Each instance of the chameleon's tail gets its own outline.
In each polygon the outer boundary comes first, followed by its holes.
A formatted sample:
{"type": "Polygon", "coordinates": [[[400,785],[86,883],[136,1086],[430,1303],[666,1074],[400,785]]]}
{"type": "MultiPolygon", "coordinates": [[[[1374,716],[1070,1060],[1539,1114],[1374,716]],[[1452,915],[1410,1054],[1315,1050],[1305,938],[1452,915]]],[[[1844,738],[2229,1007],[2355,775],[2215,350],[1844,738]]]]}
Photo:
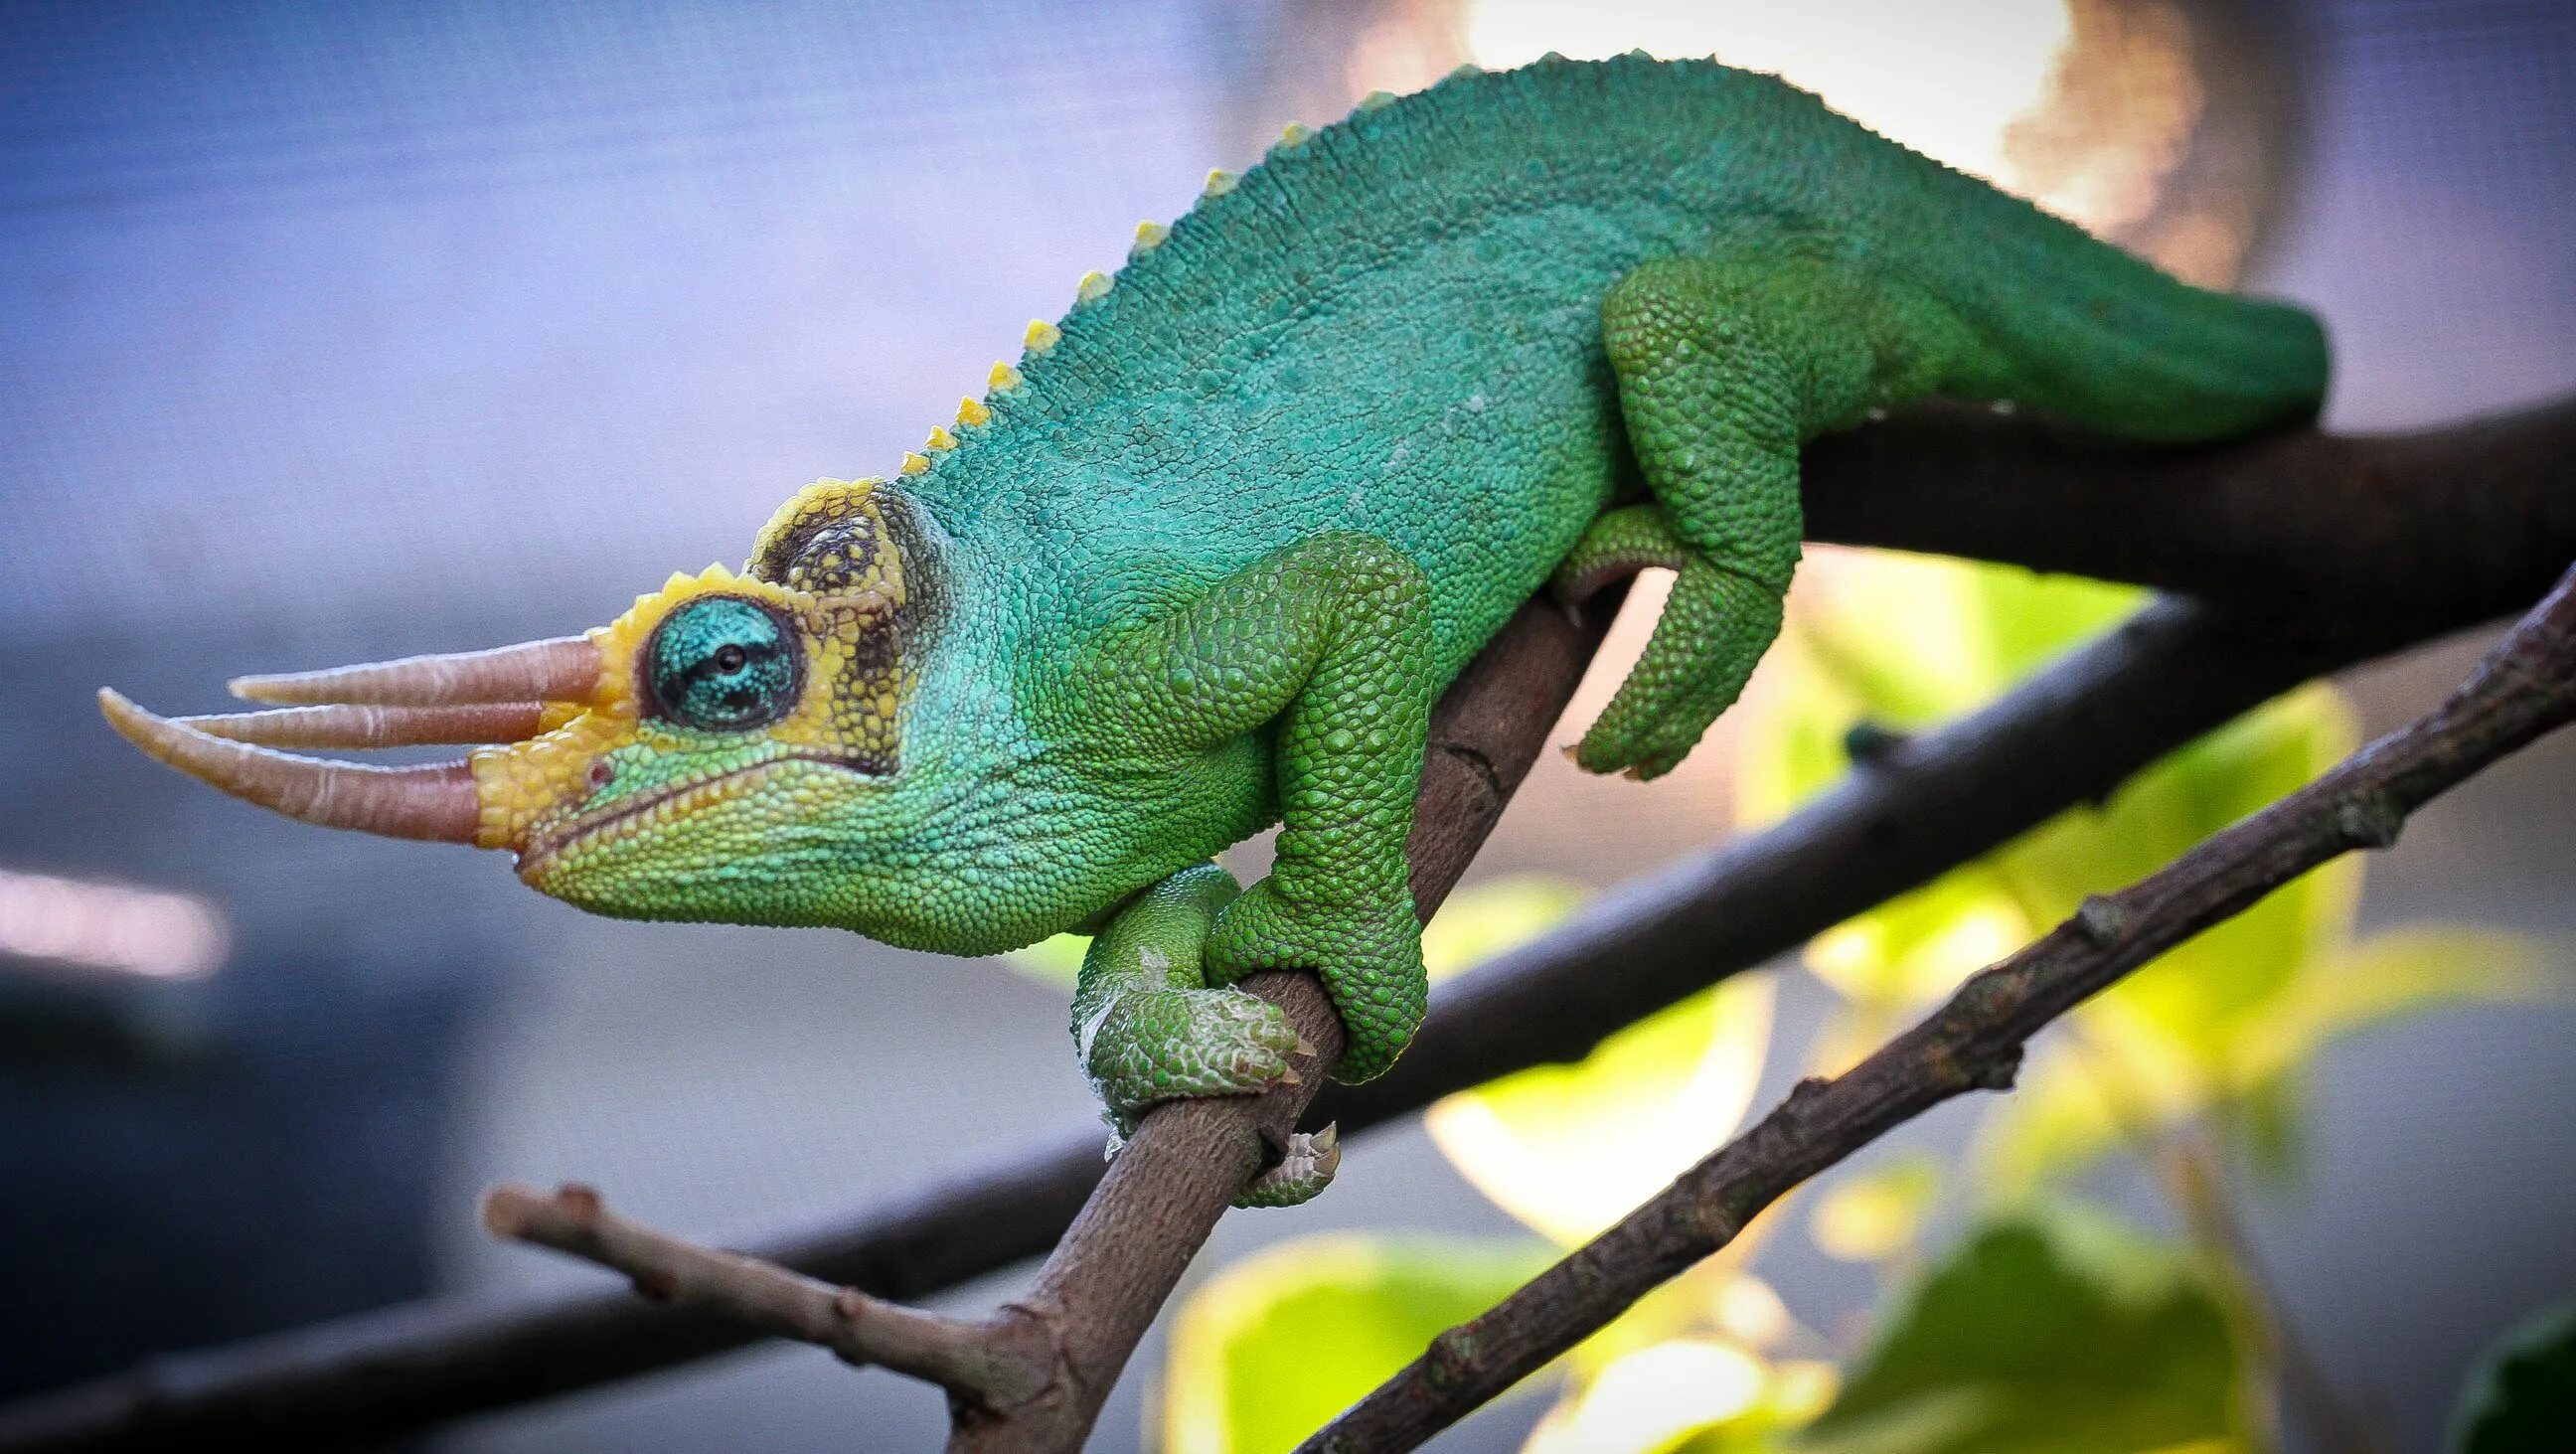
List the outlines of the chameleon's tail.
{"type": "MultiPolygon", "coordinates": [[[[2001,376],[1978,382],[1977,393],[2037,405],[2122,437],[2173,442],[2222,438],[2313,416],[2325,393],[2329,362],[2324,331],[2315,316],[2294,305],[2209,291],[2184,284],[2119,249],[2049,217],[2042,228],[1996,229],[2012,242],[1981,255],[1990,270],[1974,283],[1961,278],[1979,329],[2001,354],[2001,376]]],[[[1995,195],[1992,201],[2019,209],[2023,204],[1995,195]]]]}

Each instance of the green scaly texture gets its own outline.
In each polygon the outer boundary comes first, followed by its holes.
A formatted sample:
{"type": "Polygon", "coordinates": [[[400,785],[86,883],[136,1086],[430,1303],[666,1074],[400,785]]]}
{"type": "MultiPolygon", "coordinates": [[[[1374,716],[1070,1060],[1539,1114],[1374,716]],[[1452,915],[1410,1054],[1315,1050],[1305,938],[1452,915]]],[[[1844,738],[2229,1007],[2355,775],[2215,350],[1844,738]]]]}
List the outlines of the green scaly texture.
{"type": "Polygon", "coordinates": [[[1798,445],[1876,408],[1934,392],[2025,404],[2140,441],[2217,439],[2313,412],[2326,380],[2323,334],[2302,310],[2195,290],[2019,201],[1878,137],[1782,82],[1713,64],[1628,58],[1468,74],[1291,141],[1135,253],[1110,289],[1078,305],[956,448],[884,490],[915,519],[903,570],[938,598],[905,640],[920,675],[902,709],[900,769],[864,781],[812,763],[591,856],[564,896],[613,913],[844,925],[906,945],[983,954],[1076,926],[1101,930],[1075,1008],[1086,1064],[1119,1126],[1159,1098],[1255,1090],[1281,1074],[1289,1035],[1274,1010],[1225,986],[1264,966],[1319,973],[1350,1030],[1343,1079],[1379,1074],[1413,1035],[1426,999],[1404,851],[1432,701],[1505,618],[1553,577],[1569,591],[1616,564],[1670,565],[1679,582],[1644,660],[1578,750],[1585,767],[1651,776],[1671,768],[1731,701],[1774,634],[1799,550],[1798,445]],[[1208,877],[1208,856],[1280,820],[1275,871],[1240,894],[1208,877]]]}

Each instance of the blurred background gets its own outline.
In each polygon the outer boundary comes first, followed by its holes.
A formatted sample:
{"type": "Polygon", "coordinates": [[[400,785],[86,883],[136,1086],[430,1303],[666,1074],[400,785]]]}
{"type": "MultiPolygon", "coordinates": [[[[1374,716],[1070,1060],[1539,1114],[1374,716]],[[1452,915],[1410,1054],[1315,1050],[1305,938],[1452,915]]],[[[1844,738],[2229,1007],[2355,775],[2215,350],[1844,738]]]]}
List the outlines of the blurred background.
{"type": "MultiPolygon", "coordinates": [[[[525,892],[496,857],[301,829],[153,768],[99,723],[90,693],[110,682],[161,711],[220,710],[225,676],[513,641],[602,623],[672,570],[738,560],[777,501],[813,477],[882,474],[1145,220],[1184,212],[1209,166],[1247,166],[1284,120],[1328,121],[1369,89],[1413,90],[1453,67],[1646,48],[1786,72],[1847,112],[2208,281],[2289,296],[2321,311],[2338,342],[2332,426],[2409,428],[2542,399],[2576,382],[2576,12],[2551,0],[1959,0],[1959,4],[1472,0],[1049,0],[967,5],[20,4],[0,19],[0,849],[0,1398],[118,1369],[137,1359],[429,1294],[597,1282],[597,1273],[481,1237],[473,1197],[494,1180],[592,1180],[638,1217],[719,1241],[882,1197],[1093,1116],[1065,1036],[1063,990],[1018,966],[907,954],[836,933],[613,924],[525,892]]],[[[2405,1449],[2431,1447],[2471,1360],[2508,1324],[2576,1288],[2576,1003],[2576,742],[2531,750],[2435,806],[2369,866],[2357,931],[2436,923],[2518,934],[2524,987],[2338,1035],[2303,1067],[2296,1174],[2259,1179],[2235,1206],[2244,1254],[2324,1379],[2405,1449]]],[[[456,1451],[762,1448],[931,1447],[945,1425],[934,1394],[804,1349],[767,1349],[469,1424],[434,1441],[456,1451]]],[[[1681,775],[1645,788],[1542,763],[1479,868],[1490,914],[1644,872],[1767,812],[1725,725],[1681,775]]],[[[1475,1167],[1471,1116],[1359,1139],[1332,1194],[1303,1212],[1228,1218],[1198,1277],[1319,1229],[1514,1239],[1551,1229],[1475,1167]]],[[[1901,1267],[1784,1212],[1749,1268],[1822,1362],[1853,1355],[1901,1267]]],[[[1767,976],[1740,1097],[1765,1102],[1848,1023],[1851,994],[1829,965],[1767,976]]],[[[2393,727],[2458,679],[2480,643],[2463,639],[2350,675],[2348,733],[2393,727]]],[[[1190,1444],[1159,1329],[1109,1408],[1100,1448],[1190,1444]]],[[[2150,1229],[2178,1222],[2149,1155],[2088,1167],[2086,1194],[2150,1229]]],[[[1962,1152],[1976,1113],[1952,1106],[1860,1161],[1853,1176],[1962,1152]]],[[[1519,1449],[1548,1398],[1481,1415],[1441,1448],[1519,1449]]]]}

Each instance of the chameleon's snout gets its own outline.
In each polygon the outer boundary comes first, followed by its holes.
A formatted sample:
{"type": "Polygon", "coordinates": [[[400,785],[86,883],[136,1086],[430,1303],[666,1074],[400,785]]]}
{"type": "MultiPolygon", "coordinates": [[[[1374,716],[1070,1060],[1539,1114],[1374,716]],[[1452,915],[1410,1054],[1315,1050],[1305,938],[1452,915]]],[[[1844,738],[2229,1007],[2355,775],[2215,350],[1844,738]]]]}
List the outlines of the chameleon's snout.
{"type": "Polygon", "coordinates": [[[282,705],[277,710],[172,718],[149,713],[113,690],[101,689],[100,706],[111,725],[151,757],[223,791],[301,821],[404,838],[465,843],[481,842],[482,805],[469,761],[387,768],[338,762],[280,750],[517,743],[549,726],[549,704],[588,703],[603,678],[602,650],[586,637],[567,637],[484,651],[427,656],[321,671],[235,679],[229,687],[239,698],[282,705]]]}

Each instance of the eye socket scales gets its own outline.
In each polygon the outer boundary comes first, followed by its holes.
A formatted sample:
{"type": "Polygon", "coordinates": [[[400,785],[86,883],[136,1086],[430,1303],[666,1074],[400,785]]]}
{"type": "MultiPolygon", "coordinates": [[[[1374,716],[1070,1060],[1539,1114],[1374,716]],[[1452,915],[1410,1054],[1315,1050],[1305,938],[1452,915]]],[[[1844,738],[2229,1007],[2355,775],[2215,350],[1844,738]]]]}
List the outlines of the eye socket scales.
{"type": "Polygon", "coordinates": [[[682,726],[709,731],[749,731],[775,723],[791,713],[800,693],[803,663],[796,633],[771,605],[737,596],[709,595],[692,600],[671,611],[654,629],[641,650],[638,669],[652,715],[682,726]]]}

